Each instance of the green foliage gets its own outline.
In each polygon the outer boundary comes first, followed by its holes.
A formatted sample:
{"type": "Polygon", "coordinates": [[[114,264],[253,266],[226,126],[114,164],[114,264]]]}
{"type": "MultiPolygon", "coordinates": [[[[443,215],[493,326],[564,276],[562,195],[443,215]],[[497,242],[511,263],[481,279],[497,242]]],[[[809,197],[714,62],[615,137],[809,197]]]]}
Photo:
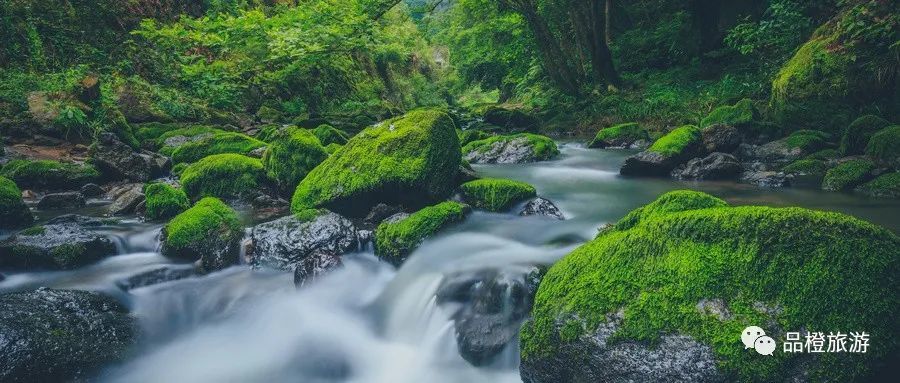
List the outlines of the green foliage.
{"type": "Polygon", "coordinates": [[[614,142],[618,142],[624,140],[630,141],[645,140],[650,141],[649,133],[637,123],[624,123],[602,129],[598,131],[594,138],[588,145],[590,148],[610,146],[614,142]]]}
{"type": "Polygon", "coordinates": [[[190,202],[186,194],[180,188],[176,188],[166,183],[152,183],[144,186],[144,193],[146,197],[145,207],[146,209],[146,216],[150,219],[154,220],[165,219],[172,217],[186,210],[190,207],[190,202]]]}
{"type": "Polygon", "coordinates": [[[619,59],[619,64],[621,69],[638,71],[648,68],[666,68],[675,65],[688,63],[698,53],[700,36],[692,25],[692,17],[687,9],[682,9],[674,2],[658,1],[660,2],[645,2],[637,6],[633,6],[628,9],[636,19],[638,24],[616,36],[611,47],[613,56],[619,59]]]}
{"type": "Polygon", "coordinates": [[[691,146],[697,144],[701,137],[701,130],[695,126],[691,125],[687,125],[675,129],[657,140],[648,149],[648,151],[658,153],[666,157],[680,155],[691,146]]]}
{"type": "Polygon", "coordinates": [[[58,189],[74,189],[91,182],[97,181],[101,175],[92,165],[82,164],[66,163],[48,160],[13,160],[4,165],[0,172],[0,176],[6,177],[12,180],[21,187],[31,189],[51,190],[58,189]]]}
{"type": "Polygon", "coordinates": [[[764,16],[760,21],[753,21],[748,17],[741,23],[733,27],[728,33],[724,40],[727,45],[745,55],[751,55],[771,63],[779,63],[791,53],[794,48],[803,42],[803,38],[810,32],[811,24],[810,19],[804,13],[802,1],[794,0],[772,0],[769,4],[764,16]]]}
{"type": "Polygon", "coordinates": [[[182,162],[191,163],[210,155],[230,153],[246,155],[256,149],[266,146],[266,143],[243,134],[231,132],[223,132],[221,133],[216,133],[198,140],[185,143],[172,151],[172,162],[177,164],[182,162]]]}
{"type": "Polygon", "coordinates": [[[0,177],[0,228],[16,228],[30,225],[33,221],[33,217],[29,209],[23,200],[21,191],[13,181],[4,177],[0,177]]]}
{"type": "Polygon", "coordinates": [[[828,170],[823,181],[822,186],[823,190],[836,191],[849,190],[866,181],[870,178],[871,172],[875,169],[875,165],[870,161],[866,159],[857,159],[844,162],[828,170]]]}
{"type": "Polygon", "coordinates": [[[877,161],[885,163],[892,164],[896,166],[900,165],[900,136],[900,125],[894,125],[883,129],[874,134],[867,144],[866,153],[877,161]]]}
{"type": "Polygon", "coordinates": [[[513,204],[535,196],[536,192],[534,187],[526,183],[518,181],[506,179],[483,178],[464,183],[460,187],[465,201],[475,207],[497,212],[511,208],[513,204]]]}
{"type": "Polygon", "coordinates": [[[324,147],[325,152],[329,155],[336,153],[337,151],[343,147],[344,146],[336,143],[331,143],[324,147]]]}
{"type": "MultiPolygon", "coordinates": [[[[706,208],[691,201],[676,204],[689,208],[644,214],[640,220],[607,231],[594,240],[577,249],[552,266],[540,282],[533,310],[533,320],[524,326],[521,333],[522,358],[551,357],[563,341],[576,338],[607,321],[607,315],[621,311],[625,315],[609,342],[632,341],[654,344],[663,334],[684,334],[712,347],[718,370],[738,381],[778,381],[788,379],[802,360],[812,380],[841,381],[864,380],[879,364],[898,351],[897,328],[888,318],[896,317],[900,301],[896,276],[900,269],[900,240],[888,230],[842,214],[795,208],[775,208],[751,206],[730,207],[702,193],[681,191],[687,199],[712,202],[706,208]],[[748,352],[735,337],[749,323],[779,323],[771,336],[781,343],[787,330],[820,328],[866,328],[885,342],[877,351],[860,354],[824,354],[812,361],[801,354],[780,353],[764,358],[748,352]],[[731,316],[725,320],[696,309],[702,299],[723,299],[731,316]],[[776,313],[755,309],[760,304],[782,308],[776,313]]],[[[668,193],[662,197],[676,203],[668,193]]]]}
{"type": "Polygon", "coordinates": [[[793,162],[790,164],[782,168],[783,172],[791,174],[818,175],[824,175],[829,168],[829,167],[824,161],[815,159],[802,159],[793,162]]]}
{"type": "Polygon", "coordinates": [[[346,144],[350,137],[346,133],[327,124],[319,125],[319,126],[312,131],[315,136],[320,141],[321,145],[326,146],[335,143],[341,145],[346,144]]]}
{"type": "Polygon", "coordinates": [[[723,124],[741,128],[745,128],[750,127],[756,121],[758,113],[751,100],[747,99],[743,99],[732,106],[721,106],[715,109],[701,121],[700,128],[704,128],[716,124],[723,124]]]}
{"type": "Polygon", "coordinates": [[[237,154],[218,154],[206,157],[197,162],[187,166],[181,173],[181,182],[186,194],[193,199],[209,196],[228,199],[245,196],[266,185],[268,181],[261,160],[237,154]]]}
{"type": "Polygon", "coordinates": [[[364,215],[378,202],[401,203],[409,207],[420,206],[446,197],[455,186],[453,182],[461,160],[459,144],[452,119],[446,114],[438,110],[420,109],[367,128],[349,140],[347,144],[312,170],[298,185],[292,199],[292,211],[296,212],[313,207],[323,207],[353,216],[364,215]]]}
{"type": "Polygon", "coordinates": [[[892,172],[890,173],[883,174],[871,181],[858,187],[856,190],[868,195],[880,197],[887,197],[896,198],[900,197],[900,172],[892,172]]]}
{"type": "Polygon", "coordinates": [[[309,130],[297,128],[288,128],[275,133],[271,138],[271,144],[264,154],[262,161],[268,177],[276,182],[282,190],[289,191],[294,189],[297,185],[310,171],[327,158],[328,154],[322,146],[319,139],[309,130]]]}
{"type": "Polygon", "coordinates": [[[861,154],[865,151],[867,145],[872,135],[891,124],[889,122],[877,116],[871,115],[864,115],[853,121],[845,130],[840,143],[840,152],[846,155],[861,154]]]}
{"type": "Polygon", "coordinates": [[[400,263],[423,241],[449,225],[460,221],[464,219],[467,207],[457,202],[448,201],[424,208],[408,216],[397,221],[383,221],[377,228],[375,232],[375,254],[395,264],[400,263]]]}
{"type": "Polygon", "coordinates": [[[559,151],[555,141],[546,136],[529,133],[518,133],[511,135],[497,135],[467,143],[461,150],[465,154],[476,151],[481,153],[491,149],[495,143],[502,142],[507,142],[520,139],[526,139],[532,149],[535,161],[549,160],[559,154],[559,151]]]}
{"type": "Polygon", "coordinates": [[[199,259],[199,255],[211,251],[203,248],[204,244],[210,244],[212,238],[217,238],[226,243],[239,240],[243,233],[242,226],[235,211],[218,199],[210,197],[206,197],[197,202],[194,206],[178,215],[166,224],[164,229],[162,254],[193,260],[199,259]]]}

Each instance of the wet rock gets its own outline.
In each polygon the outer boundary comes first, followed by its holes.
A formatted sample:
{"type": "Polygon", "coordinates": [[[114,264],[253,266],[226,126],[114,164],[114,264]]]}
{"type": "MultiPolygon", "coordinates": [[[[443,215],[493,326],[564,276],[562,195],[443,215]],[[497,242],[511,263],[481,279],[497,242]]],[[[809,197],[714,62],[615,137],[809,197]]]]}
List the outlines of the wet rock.
{"type": "Polygon", "coordinates": [[[649,151],[644,151],[627,158],[620,170],[620,174],[624,175],[645,176],[663,176],[668,174],[678,164],[670,158],[658,153],[649,151]]]}
{"type": "Polygon", "coordinates": [[[332,270],[342,266],[342,261],[340,255],[321,253],[317,253],[306,257],[299,261],[294,271],[294,283],[296,287],[302,287],[307,284],[315,282],[319,278],[332,270]]]}
{"type": "Polygon", "coordinates": [[[717,152],[728,153],[732,153],[738,148],[742,141],[742,136],[739,130],[733,126],[721,124],[716,124],[704,128],[701,135],[701,140],[704,150],[709,153],[717,152]]]}
{"type": "Polygon", "coordinates": [[[563,221],[565,218],[563,214],[553,202],[544,198],[539,197],[533,199],[525,204],[523,208],[519,213],[520,216],[528,216],[537,215],[555,218],[563,221]]]}
{"type": "Polygon", "coordinates": [[[740,182],[757,185],[757,186],[774,188],[790,186],[794,177],[790,174],[786,174],[782,172],[749,170],[741,174],[740,182]]]}
{"type": "Polygon", "coordinates": [[[218,199],[211,197],[205,197],[196,203],[189,209],[177,215],[164,226],[160,233],[161,249],[161,254],[168,257],[191,261],[199,261],[199,270],[205,273],[220,270],[231,266],[239,262],[241,245],[245,232],[236,212],[230,207],[218,199]]]}
{"type": "MultiPolygon", "coordinates": [[[[549,159],[558,154],[558,150],[553,142],[548,138],[538,138],[544,142],[549,142],[548,146],[552,146],[552,150],[540,152],[537,149],[538,141],[529,137],[529,135],[515,135],[516,136],[503,136],[503,138],[494,140],[490,139],[482,140],[471,143],[464,148],[464,159],[470,163],[483,164],[510,164],[525,163],[545,160],[549,159]],[[486,144],[479,145],[475,145],[484,142],[486,144]]],[[[543,136],[530,135],[533,137],[541,137],[543,136]]]]}
{"type": "Polygon", "coordinates": [[[143,191],[143,184],[139,183],[132,183],[115,187],[108,193],[108,197],[113,198],[113,203],[109,206],[107,211],[112,215],[122,215],[131,214],[135,212],[138,205],[145,201],[145,195],[143,191]]]}
{"type": "Polygon", "coordinates": [[[294,270],[305,258],[316,255],[327,255],[338,256],[358,248],[357,229],[349,220],[335,213],[327,212],[308,221],[303,221],[292,215],[254,226],[251,233],[252,246],[249,253],[250,263],[253,267],[265,267],[284,270],[294,270]]]}
{"type": "Polygon", "coordinates": [[[83,207],[86,205],[86,201],[83,195],[79,192],[64,192],[60,193],[55,193],[47,194],[40,199],[36,205],[37,208],[43,210],[66,209],[74,209],[83,207]]]}
{"type": "Polygon", "coordinates": [[[45,225],[33,227],[19,232],[0,243],[0,267],[10,269],[34,270],[39,269],[71,269],[89,264],[116,253],[116,248],[112,241],[105,236],[89,229],[101,225],[101,221],[88,217],[73,215],[64,215],[48,221],[45,225]]]}
{"type": "Polygon", "coordinates": [[[712,347],[699,342],[690,336],[675,334],[661,336],[659,345],[651,345],[631,340],[612,342],[608,342],[621,325],[623,313],[608,315],[607,322],[601,324],[593,331],[580,337],[574,341],[562,343],[555,353],[546,356],[526,358],[520,367],[521,378],[526,383],[549,382],[705,382],[715,382],[726,381],[723,375],[717,368],[712,347]]]}
{"type": "Polygon", "coordinates": [[[56,382],[85,381],[92,378],[106,365],[122,360],[138,336],[138,324],[125,307],[112,298],[93,292],[41,288],[33,291],[0,295],[0,351],[0,382],[56,382]]]}
{"type": "Polygon", "coordinates": [[[692,180],[713,180],[734,179],[738,177],[742,171],[742,168],[736,157],[730,154],[716,152],[711,154],[704,158],[695,158],[680,166],[671,172],[672,177],[677,179],[692,180]]]}
{"type": "Polygon", "coordinates": [[[386,219],[402,212],[402,208],[398,206],[393,206],[382,203],[380,203],[373,207],[363,221],[364,226],[369,227],[374,229],[377,225],[386,219]]]}
{"type": "Polygon", "coordinates": [[[620,174],[624,176],[668,176],[674,168],[692,158],[704,155],[701,143],[701,130],[691,125],[686,125],[673,130],[655,142],[649,149],[627,158],[620,170],[620,174]]]}
{"type": "Polygon", "coordinates": [[[138,288],[152,285],[167,282],[188,278],[197,275],[196,269],[190,264],[185,266],[165,266],[161,267],[137,274],[122,280],[116,282],[116,285],[123,290],[127,291],[138,288]]]}
{"type": "Polygon", "coordinates": [[[253,214],[254,218],[260,221],[270,220],[276,217],[280,217],[288,214],[290,209],[289,202],[281,198],[270,195],[266,193],[260,192],[256,196],[252,198],[251,203],[254,209],[253,214]]]}
{"type": "Polygon", "coordinates": [[[80,192],[84,197],[88,198],[97,197],[103,194],[104,190],[98,185],[93,183],[89,183],[81,186],[80,192]]]}
{"type": "Polygon", "coordinates": [[[756,162],[764,164],[769,168],[779,168],[802,157],[806,154],[802,148],[792,148],[783,140],[777,140],[761,145],[757,145],[741,144],[737,151],[738,158],[745,162],[756,162]]]}
{"type": "Polygon", "coordinates": [[[135,182],[145,182],[163,175],[170,166],[169,159],[158,154],[146,151],[137,152],[127,145],[118,140],[113,133],[103,133],[98,138],[97,142],[91,147],[89,154],[92,164],[105,175],[112,179],[125,179],[135,182]]]}

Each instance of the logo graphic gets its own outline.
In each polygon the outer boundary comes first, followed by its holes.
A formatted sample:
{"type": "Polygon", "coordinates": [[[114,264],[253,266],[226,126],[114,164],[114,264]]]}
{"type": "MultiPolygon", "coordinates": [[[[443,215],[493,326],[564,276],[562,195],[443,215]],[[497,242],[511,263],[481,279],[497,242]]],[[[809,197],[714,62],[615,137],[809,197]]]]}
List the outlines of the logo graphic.
{"type": "Polygon", "coordinates": [[[776,343],[774,339],[768,336],[761,336],[755,340],[755,350],[759,353],[763,355],[772,355],[776,347],[776,343]]]}
{"type": "Polygon", "coordinates": [[[741,342],[745,345],[745,349],[752,348],[756,350],[759,354],[766,355],[772,355],[776,347],[776,343],[773,338],[766,336],[765,331],[761,328],[757,326],[748,326],[741,334],[741,342]]]}

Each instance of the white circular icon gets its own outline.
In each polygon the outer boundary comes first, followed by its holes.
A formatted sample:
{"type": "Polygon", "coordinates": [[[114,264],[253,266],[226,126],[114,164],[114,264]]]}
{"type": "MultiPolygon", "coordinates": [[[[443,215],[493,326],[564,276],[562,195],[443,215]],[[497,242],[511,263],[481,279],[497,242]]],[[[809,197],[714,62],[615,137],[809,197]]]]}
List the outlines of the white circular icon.
{"type": "Polygon", "coordinates": [[[766,335],[764,330],[757,326],[750,326],[745,328],[741,334],[741,342],[745,345],[745,349],[750,348],[754,348],[756,339],[762,336],[766,335]]]}
{"type": "Polygon", "coordinates": [[[763,355],[772,355],[776,347],[776,343],[774,339],[768,336],[761,336],[755,340],[754,347],[757,352],[763,355]]]}

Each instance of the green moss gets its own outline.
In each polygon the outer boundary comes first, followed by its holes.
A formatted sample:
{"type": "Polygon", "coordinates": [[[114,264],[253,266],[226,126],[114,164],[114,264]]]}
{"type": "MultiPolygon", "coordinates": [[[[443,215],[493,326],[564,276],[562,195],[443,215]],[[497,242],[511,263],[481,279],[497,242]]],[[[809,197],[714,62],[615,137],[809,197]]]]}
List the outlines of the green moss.
{"type": "Polygon", "coordinates": [[[239,241],[243,233],[242,226],[235,211],[218,199],[210,197],[206,197],[197,202],[194,206],[173,218],[164,228],[163,254],[193,260],[199,259],[198,255],[211,251],[203,246],[216,240],[227,243],[233,242],[236,236],[239,241]]]}
{"type": "Polygon", "coordinates": [[[213,126],[175,123],[148,122],[149,123],[137,124],[133,126],[134,134],[138,140],[142,142],[149,141],[159,141],[159,143],[170,137],[181,135],[190,136],[203,133],[213,133],[221,130],[213,126]]]}
{"type": "Polygon", "coordinates": [[[329,155],[333,154],[339,150],[344,146],[336,143],[331,143],[324,147],[325,152],[329,155]]]}
{"type": "Polygon", "coordinates": [[[171,171],[170,171],[172,175],[176,176],[180,176],[184,170],[187,166],[191,165],[187,163],[179,163],[174,165],[173,164],[171,171]]]}
{"type": "Polygon", "coordinates": [[[747,99],[743,99],[732,106],[721,106],[716,108],[708,115],[700,121],[700,128],[704,128],[716,124],[724,124],[740,128],[749,127],[757,120],[758,113],[751,100],[747,99]]]}
{"type": "Polygon", "coordinates": [[[343,148],[329,157],[307,175],[299,184],[292,199],[292,210],[296,212],[312,207],[323,207],[352,216],[364,215],[378,202],[396,203],[411,207],[420,206],[447,196],[453,190],[455,176],[461,159],[459,146],[452,120],[444,113],[435,110],[421,109],[365,129],[349,140],[343,148]]]}
{"type": "Polygon", "coordinates": [[[29,209],[23,200],[21,191],[14,181],[4,177],[0,177],[0,228],[14,228],[23,227],[29,225],[33,222],[33,217],[29,209]]]}
{"type": "Polygon", "coordinates": [[[536,195],[536,191],[534,187],[526,183],[507,179],[485,178],[467,182],[461,185],[461,190],[465,201],[475,207],[492,211],[503,211],[511,207],[516,203],[536,195]]]}
{"type": "Polygon", "coordinates": [[[464,147],[466,145],[471,142],[481,140],[488,138],[493,135],[480,129],[471,129],[465,130],[457,129],[456,131],[460,142],[460,145],[464,147]]]}
{"type": "Polygon", "coordinates": [[[310,208],[294,213],[294,216],[301,222],[307,222],[312,221],[321,215],[327,213],[327,209],[318,209],[310,208]]]}
{"type": "Polygon", "coordinates": [[[864,159],[857,159],[844,162],[827,171],[822,186],[823,190],[836,191],[848,190],[866,181],[875,167],[874,162],[864,159]]]}
{"type": "Polygon", "coordinates": [[[883,129],[873,135],[866,148],[866,153],[877,161],[883,163],[900,168],[900,125],[894,125],[883,129]]]}
{"type": "Polygon", "coordinates": [[[676,190],[662,195],[651,203],[631,211],[619,221],[611,227],[616,230],[627,230],[641,222],[662,215],[670,213],[709,208],[722,207],[727,206],[726,202],[709,194],[686,190],[676,190]]]}
{"type": "Polygon", "coordinates": [[[701,130],[695,126],[691,125],[685,125],[672,131],[660,138],[649,147],[648,151],[658,153],[666,157],[680,155],[691,146],[697,144],[701,138],[701,130]]]}
{"type": "Polygon", "coordinates": [[[212,196],[220,198],[232,198],[244,196],[264,185],[267,181],[264,169],[260,160],[237,154],[220,154],[207,157],[186,167],[181,175],[181,182],[185,192],[193,199],[208,196],[212,196]]]}
{"type": "Polygon", "coordinates": [[[593,140],[587,145],[592,148],[610,146],[610,143],[626,140],[631,142],[639,140],[650,140],[649,134],[645,129],[641,128],[639,124],[635,123],[624,123],[605,128],[598,131],[593,140]]]}
{"type": "Polygon", "coordinates": [[[464,146],[460,151],[465,154],[477,151],[480,153],[490,150],[493,145],[498,142],[507,142],[518,139],[524,138],[528,140],[529,144],[533,149],[535,160],[539,161],[551,159],[560,153],[555,141],[546,136],[529,133],[519,133],[511,135],[501,135],[491,136],[487,138],[470,142],[464,146]]]}
{"type": "Polygon", "coordinates": [[[827,141],[831,136],[827,133],[819,131],[802,129],[794,132],[784,139],[785,142],[789,148],[798,148],[808,152],[815,151],[827,146],[827,141]]]}
{"type": "Polygon", "coordinates": [[[192,125],[167,131],[163,133],[157,138],[145,141],[147,146],[154,149],[158,149],[160,153],[171,156],[178,147],[184,143],[176,145],[166,145],[165,143],[168,139],[181,136],[186,137],[191,137],[204,136],[224,133],[225,131],[211,126],[197,125],[192,125]]]}
{"type": "Polygon", "coordinates": [[[793,162],[790,164],[782,168],[783,172],[791,174],[818,175],[824,175],[829,168],[829,167],[823,160],[809,159],[802,159],[793,162]]]}
{"type": "MultiPolygon", "coordinates": [[[[718,368],[735,381],[782,381],[802,363],[810,373],[809,380],[846,381],[863,380],[873,367],[898,351],[897,324],[884,318],[896,318],[900,309],[900,281],[895,278],[900,269],[900,240],[885,229],[842,214],[795,208],[727,207],[717,199],[694,192],[678,192],[690,201],[665,203],[696,207],[695,200],[716,206],[663,213],[658,208],[633,224],[620,225],[572,252],[550,268],[540,283],[533,311],[533,320],[523,327],[521,335],[522,358],[551,357],[564,339],[575,339],[606,321],[607,315],[621,311],[625,316],[610,341],[634,340],[654,344],[662,334],[686,334],[712,347],[718,368]],[[806,354],[786,354],[777,349],[774,357],[761,358],[738,342],[738,333],[749,324],[762,324],[780,344],[784,339],[784,331],[860,331],[864,330],[881,341],[878,349],[865,354],[831,353],[810,360],[806,354]],[[702,299],[723,299],[732,317],[722,319],[696,309],[702,299]],[[754,308],[760,303],[781,308],[778,313],[764,313],[754,308]],[[765,325],[774,321],[781,330],[765,325]]],[[[660,198],[673,199],[668,193],[660,198]]]]}
{"type": "Polygon", "coordinates": [[[171,154],[173,163],[188,163],[195,162],[210,155],[230,153],[247,155],[254,150],[266,146],[266,143],[243,134],[230,132],[217,133],[207,137],[178,146],[171,154]]]}
{"type": "Polygon", "coordinates": [[[890,125],[889,122],[877,116],[871,115],[864,115],[853,121],[845,130],[840,143],[840,152],[846,155],[860,154],[864,153],[867,145],[873,134],[890,125]]]}
{"type": "Polygon", "coordinates": [[[824,149],[813,153],[805,157],[807,159],[823,160],[823,161],[832,159],[836,159],[841,157],[841,153],[835,149],[824,149]]]}
{"type": "Polygon", "coordinates": [[[254,136],[258,139],[265,142],[269,142],[275,133],[279,132],[281,130],[287,128],[280,124],[267,124],[258,128],[257,132],[254,136]]]}
{"type": "Polygon", "coordinates": [[[896,198],[900,197],[900,172],[893,172],[881,175],[873,180],[857,188],[858,191],[868,195],[880,197],[889,197],[896,198]]]}
{"type": "Polygon", "coordinates": [[[17,235],[28,236],[36,236],[44,234],[46,232],[46,228],[43,226],[38,225],[40,226],[33,226],[23,230],[17,233],[17,235]]]}
{"type": "Polygon", "coordinates": [[[341,145],[346,144],[350,137],[346,133],[327,124],[323,124],[312,130],[312,132],[318,139],[321,143],[321,145],[328,145],[334,143],[341,145]]]}
{"type": "Polygon", "coordinates": [[[180,189],[165,183],[153,183],[145,186],[144,191],[146,198],[145,206],[146,208],[146,216],[151,219],[164,219],[172,217],[186,210],[190,207],[190,203],[186,194],[180,189]]]}
{"type": "Polygon", "coordinates": [[[288,128],[280,131],[272,136],[270,146],[266,151],[262,159],[268,177],[273,180],[285,191],[293,190],[302,179],[315,167],[328,157],[318,138],[311,132],[305,129],[295,128],[288,128]]]}
{"type": "Polygon", "coordinates": [[[19,187],[31,189],[74,189],[91,182],[97,181],[101,174],[91,165],[84,165],[47,160],[13,160],[6,164],[0,171],[0,175],[13,180],[19,187]]]}
{"type": "Polygon", "coordinates": [[[466,206],[457,202],[448,201],[424,208],[400,220],[392,222],[387,221],[380,223],[375,232],[375,254],[397,265],[401,262],[425,239],[447,226],[460,221],[464,219],[466,206]]]}

